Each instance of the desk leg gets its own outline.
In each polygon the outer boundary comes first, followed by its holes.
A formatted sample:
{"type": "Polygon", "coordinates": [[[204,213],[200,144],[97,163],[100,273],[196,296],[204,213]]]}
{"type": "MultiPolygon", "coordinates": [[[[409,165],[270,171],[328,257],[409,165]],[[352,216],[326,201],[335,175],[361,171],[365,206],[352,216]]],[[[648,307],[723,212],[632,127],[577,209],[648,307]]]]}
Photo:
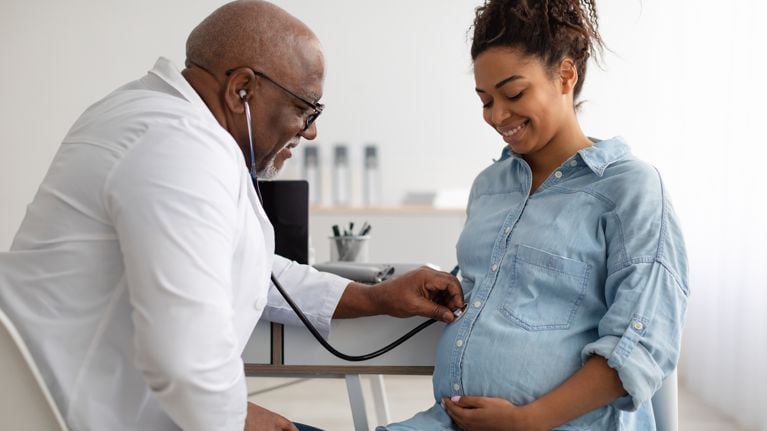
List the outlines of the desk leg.
{"type": "Polygon", "coordinates": [[[347,389],[352,412],[352,415],[355,431],[369,431],[368,421],[365,406],[365,402],[360,377],[358,374],[347,374],[345,377],[347,385],[347,389]]]}
{"type": "Polygon", "coordinates": [[[376,375],[370,375],[371,384],[372,386],[373,400],[376,411],[377,420],[380,425],[391,423],[388,402],[386,396],[386,391],[384,381],[384,376],[380,374],[376,375]]]}

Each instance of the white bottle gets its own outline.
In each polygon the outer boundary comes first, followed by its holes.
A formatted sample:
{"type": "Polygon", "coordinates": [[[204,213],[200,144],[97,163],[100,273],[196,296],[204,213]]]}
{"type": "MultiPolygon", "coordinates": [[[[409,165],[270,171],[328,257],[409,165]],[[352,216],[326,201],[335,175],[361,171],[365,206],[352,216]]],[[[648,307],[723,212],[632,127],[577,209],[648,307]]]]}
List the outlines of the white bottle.
{"type": "Polygon", "coordinates": [[[333,203],[337,206],[349,206],[351,202],[351,184],[349,160],[348,153],[348,148],[344,145],[340,144],[335,146],[334,150],[333,173],[333,203]]]}
{"type": "Polygon", "coordinates": [[[304,179],[308,181],[309,188],[308,192],[309,196],[309,206],[319,206],[322,202],[322,182],[319,155],[319,148],[315,145],[304,145],[304,179]]]}
{"type": "Polygon", "coordinates": [[[377,145],[370,144],[364,147],[364,184],[363,197],[364,205],[369,207],[381,205],[381,185],[380,168],[377,145]]]}

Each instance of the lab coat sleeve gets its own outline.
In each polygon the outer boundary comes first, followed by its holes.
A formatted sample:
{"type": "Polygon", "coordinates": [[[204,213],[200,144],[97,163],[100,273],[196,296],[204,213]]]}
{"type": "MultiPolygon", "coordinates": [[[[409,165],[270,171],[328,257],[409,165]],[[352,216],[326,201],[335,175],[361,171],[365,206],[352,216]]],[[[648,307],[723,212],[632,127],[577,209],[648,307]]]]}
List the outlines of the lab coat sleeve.
{"type": "Polygon", "coordinates": [[[235,239],[238,172],[236,160],[219,137],[201,130],[190,132],[194,125],[177,123],[156,131],[149,130],[111,172],[104,189],[104,195],[122,250],[134,329],[135,364],[164,410],[179,427],[187,431],[242,430],[247,410],[247,393],[239,345],[233,321],[231,266],[235,239]]]}
{"type": "MultiPolygon", "coordinates": [[[[325,338],[329,336],[332,316],[345,289],[351,281],[333,274],[318,271],[310,266],[299,264],[276,254],[273,266],[274,275],[293,300],[312,323],[325,338]]],[[[262,316],[267,320],[292,325],[301,326],[301,322],[282,296],[272,283],[269,291],[267,305],[262,316]]]]}
{"type": "Polygon", "coordinates": [[[631,411],[638,409],[641,404],[648,401],[661,386],[663,381],[676,367],[679,356],[681,335],[688,297],[687,264],[684,242],[674,213],[657,174],[642,176],[643,180],[633,182],[627,186],[626,192],[616,204],[616,209],[604,218],[605,234],[608,244],[608,272],[605,283],[605,297],[608,309],[598,325],[599,338],[582,349],[582,361],[595,354],[607,358],[609,366],[615,369],[628,395],[613,402],[616,408],[631,411]]]}

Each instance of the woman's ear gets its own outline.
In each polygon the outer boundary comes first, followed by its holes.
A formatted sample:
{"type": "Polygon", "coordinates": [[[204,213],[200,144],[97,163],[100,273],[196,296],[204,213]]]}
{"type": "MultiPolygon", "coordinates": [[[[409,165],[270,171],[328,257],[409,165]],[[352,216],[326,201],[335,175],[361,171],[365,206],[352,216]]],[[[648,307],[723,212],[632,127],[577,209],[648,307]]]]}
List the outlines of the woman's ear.
{"type": "Polygon", "coordinates": [[[560,64],[558,77],[561,87],[562,94],[572,93],[577,83],[579,78],[576,64],[571,58],[564,58],[560,64]]]}

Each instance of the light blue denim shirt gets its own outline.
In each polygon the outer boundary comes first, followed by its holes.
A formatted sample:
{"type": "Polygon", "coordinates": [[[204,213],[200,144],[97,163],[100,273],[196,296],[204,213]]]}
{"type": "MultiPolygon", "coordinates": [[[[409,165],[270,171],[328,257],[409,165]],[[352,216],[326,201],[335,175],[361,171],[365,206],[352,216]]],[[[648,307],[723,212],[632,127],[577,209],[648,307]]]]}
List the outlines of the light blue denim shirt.
{"type": "Polygon", "coordinates": [[[441,397],[459,395],[501,397],[517,405],[526,405],[557,387],[574,374],[591,354],[607,357],[609,366],[616,369],[628,395],[557,428],[563,430],[655,430],[651,398],[666,376],[676,367],[688,295],[687,260],[681,231],[657,170],[635,158],[621,138],[595,142],[566,161],[531,195],[531,169],[525,161],[505,150],[502,159],[485,169],[474,182],[468,203],[467,221],[456,248],[468,307],[463,317],[447,327],[439,343],[433,380],[435,405],[406,421],[382,427],[378,430],[452,430],[456,428],[440,405],[441,397]]]}

